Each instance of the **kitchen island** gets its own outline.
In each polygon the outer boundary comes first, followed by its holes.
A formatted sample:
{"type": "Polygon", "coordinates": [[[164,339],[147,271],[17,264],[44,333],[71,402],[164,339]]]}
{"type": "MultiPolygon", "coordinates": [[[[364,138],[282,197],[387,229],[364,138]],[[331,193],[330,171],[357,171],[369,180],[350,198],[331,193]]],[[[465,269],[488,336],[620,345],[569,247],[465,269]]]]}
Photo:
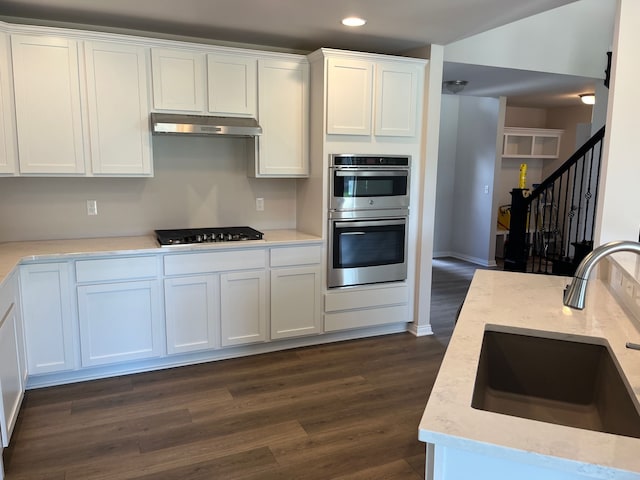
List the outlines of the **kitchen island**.
{"type": "MultiPolygon", "coordinates": [[[[427,444],[427,479],[568,479],[640,479],[640,439],[636,438],[550,423],[473,408],[474,388],[485,331],[509,332],[554,339],[592,343],[608,346],[633,393],[635,408],[640,404],[640,351],[625,348],[626,342],[640,343],[640,325],[630,309],[623,307],[610,284],[615,275],[602,275],[591,280],[588,288],[586,308],[581,311],[563,307],[562,294],[570,279],[565,277],[481,270],[476,273],[419,426],[419,439],[427,444]]],[[[610,270],[625,269],[613,260],[608,260],[610,270]]],[[[631,291],[638,293],[636,282],[631,291]]]]}

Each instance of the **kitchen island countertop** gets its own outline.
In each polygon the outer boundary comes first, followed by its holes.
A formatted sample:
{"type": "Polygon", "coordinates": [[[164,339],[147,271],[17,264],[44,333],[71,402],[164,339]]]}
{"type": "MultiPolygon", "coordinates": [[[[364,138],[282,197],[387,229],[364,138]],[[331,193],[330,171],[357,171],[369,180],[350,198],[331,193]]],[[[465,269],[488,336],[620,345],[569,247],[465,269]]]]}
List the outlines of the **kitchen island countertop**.
{"type": "Polygon", "coordinates": [[[474,409],[471,405],[477,367],[485,329],[529,334],[553,338],[575,340],[580,337],[585,341],[609,345],[636,397],[636,406],[640,401],[640,351],[625,348],[626,341],[640,343],[640,328],[636,320],[617,302],[606,283],[593,277],[588,287],[586,308],[581,311],[563,307],[562,293],[570,278],[497,271],[478,270],[475,275],[419,426],[419,439],[425,442],[481,455],[554,470],[587,478],[622,479],[640,478],[640,439],[569,427],[474,409]]]}
{"type": "Polygon", "coordinates": [[[321,237],[307,234],[294,230],[286,230],[264,230],[264,237],[262,241],[240,242],[226,242],[186,245],[163,248],[159,247],[153,234],[138,236],[48,240],[8,242],[0,244],[0,286],[20,262],[39,261],[62,261],[69,258],[93,256],[138,254],[149,253],[155,254],[205,250],[225,248],[246,248],[272,246],[290,244],[318,243],[322,242],[321,237]]]}

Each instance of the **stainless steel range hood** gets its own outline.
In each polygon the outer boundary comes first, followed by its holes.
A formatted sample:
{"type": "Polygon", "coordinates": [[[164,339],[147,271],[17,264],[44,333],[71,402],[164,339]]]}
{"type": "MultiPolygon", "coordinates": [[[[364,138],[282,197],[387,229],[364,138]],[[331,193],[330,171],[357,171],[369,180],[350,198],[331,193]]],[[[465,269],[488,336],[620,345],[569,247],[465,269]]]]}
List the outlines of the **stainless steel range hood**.
{"type": "Polygon", "coordinates": [[[246,137],[253,137],[261,135],[262,129],[254,118],[227,117],[155,113],[151,113],[151,127],[154,134],[182,134],[203,136],[216,135],[220,135],[246,137]]]}

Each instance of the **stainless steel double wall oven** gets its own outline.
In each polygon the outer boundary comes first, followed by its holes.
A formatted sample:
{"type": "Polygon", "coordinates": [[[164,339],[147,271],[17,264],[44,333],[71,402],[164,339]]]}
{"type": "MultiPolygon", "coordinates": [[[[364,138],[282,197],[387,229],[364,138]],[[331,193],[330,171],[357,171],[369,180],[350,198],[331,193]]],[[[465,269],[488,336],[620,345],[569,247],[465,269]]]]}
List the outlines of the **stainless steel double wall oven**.
{"type": "Polygon", "coordinates": [[[335,154],[330,157],[328,288],[405,280],[407,275],[407,235],[409,208],[410,156],[388,156],[335,154]]]}

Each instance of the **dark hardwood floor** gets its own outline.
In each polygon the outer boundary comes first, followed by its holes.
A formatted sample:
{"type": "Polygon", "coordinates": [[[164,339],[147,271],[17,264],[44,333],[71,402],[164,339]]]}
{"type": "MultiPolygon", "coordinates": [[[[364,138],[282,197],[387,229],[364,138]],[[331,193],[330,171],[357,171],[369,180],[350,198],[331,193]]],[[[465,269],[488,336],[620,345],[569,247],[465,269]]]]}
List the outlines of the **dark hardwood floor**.
{"type": "Polygon", "coordinates": [[[462,290],[466,291],[470,276],[459,274],[463,270],[474,271],[474,265],[455,263],[457,281],[434,263],[433,313],[435,336],[417,338],[407,333],[336,343],[147,373],[27,391],[10,447],[3,452],[7,480],[71,480],[160,479],[164,480],[229,479],[424,479],[424,445],[417,440],[417,428],[451,333],[462,290]]]}

